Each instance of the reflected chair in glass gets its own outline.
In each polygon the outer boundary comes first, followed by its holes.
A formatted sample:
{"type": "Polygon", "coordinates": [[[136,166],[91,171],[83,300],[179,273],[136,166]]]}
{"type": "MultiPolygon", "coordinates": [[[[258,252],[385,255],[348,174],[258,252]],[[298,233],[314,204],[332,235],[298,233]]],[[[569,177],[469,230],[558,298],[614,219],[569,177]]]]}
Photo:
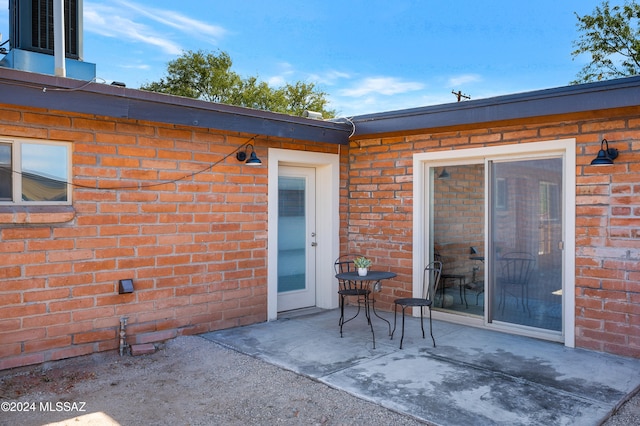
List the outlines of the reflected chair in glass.
{"type": "MultiPolygon", "coordinates": [[[[459,290],[460,304],[465,303],[463,299],[463,293],[466,277],[464,274],[455,274],[442,272],[441,276],[442,284],[441,291],[442,295],[441,306],[443,309],[445,306],[445,296],[446,284],[448,280],[453,280],[454,284],[456,280],[458,281],[457,285],[459,290]]],[[[445,263],[443,258],[440,253],[436,250],[434,253],[434,260],[442,263],[444,272],[445,267],[445,263]]]]}
{"type": "Polygon", "coordinates": [[[535,257],[529,253],[525,252],[511,252],[501,256],[498,260],[499,270],[499,275],[496,280],[497,288],[500,294],[500,300],[498,308],[502,307],[502,314],[504,312],[507,294],[514,296],[517,302],[522,302],[523,311],[527,312],[531,315],[529,304],[529,286],[535,265],[535,257]]]}
{"type": "Polygon", "coordinates": [[[423,311],[426,306],[429,310],[429,322],[430,334],[435,348],[436,344],[432,331],[432,315],[431,310],[433,303],[433,296],[437,292],[440,281],[442,269],[442,262],[438,261],[434,261],[425,267],[423,274],[423,292],[421,298],[401,298],[394,300],[394,326],[390,336],[392,340],[396,327],[397,310],[399,306],[402,308],[402,328],[400,344],[400,349],[402,349],[405,325],[405,309],[411,307],[420,307],[420,318],[422,333],[422,337],[425,338],[425,334],[423,322],[423,311]]]}
{"type": "MultiPolygon", "coordinates": [[[[355,318],[359,315],[362,306],[363,306],[368,323],[372,328],[369,307],[369,302],[371,290],[363,287],[361,283],[352,280],[338,279],[338,289],[340,309],[340,315],[339,324],[341,338],[343,335],[343,325],[355,318]],[[347,297],[356,298],[357,308],[356,314],[350,318],[345,320],[344,315],[344,308],[347,297]]],[[[336,274],[356,271],[354,260],[361,255],[342,255],[334,263],[334,269],[336,274]]]]}
{"type": "MultiPolygon", "coordinates": [[[[484,293],[485,290],[484,281],[480,272],[481,267],[475,264],[472,268],[472,275],[471,282],[465,284],[463,293],[466,307],[468,308],[467,298],[466,295],[466,291],[469,290],[476,294],[476,306],[480,305],[479,304],[479,299],[480,295],[484,293]]],[[[475,247],[470,247],[470,260],[478,261],[484,264],[484,256],[480,255],[475,247]]]]}

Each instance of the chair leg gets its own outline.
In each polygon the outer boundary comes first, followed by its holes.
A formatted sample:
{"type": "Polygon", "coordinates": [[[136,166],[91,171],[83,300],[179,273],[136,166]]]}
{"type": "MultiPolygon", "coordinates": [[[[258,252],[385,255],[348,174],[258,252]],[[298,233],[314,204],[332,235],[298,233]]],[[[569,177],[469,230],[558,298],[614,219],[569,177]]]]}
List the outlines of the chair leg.
{"type": "Polygon", "coordinates": [[[375,349],[376,348],[375,343],[375,335],[372,321],[371,320],[371,316],[370,305],[371,301],[368,294],[364,296],[365,309],[365,313],[369,324],[371,329],[373,342],[373,349],[375,349]]]}
{"type": "Polygon", "coordinates": [[[429,305],[429,325],[431,337],[433,342],[433,346],[436,347],[436,345],[434,337],[432,331],[432,321],[431,308],[429,305]]]}
{"type": "Polygon", "coordinates": [[[396,329],[397,317],[397,312],[398,304],[394,304],[394,322],[393,329],[390,334],[390,340],[392,340],[396,329]]]}
{"type": "Polygon", "coordinates": [[[423,308],[424,307],[420,306],[420,317],[421,327],[423,338],[424,340],[425,336],[423,321],[423,308]]]}
{"type": "Polygon", "coordinates": [[[402,325],[400,345],[400,349],[402,349],[403,340],[404,336],[405,320],[405,306],[402,306],[402,325]]]}
{"type": "Polygon", "coordinates": [[[388,324],[389,335],[391,335],[391,326],[389,321],[379,315],[375,309],[375,300],[373,297],[373,295],[371,295],[371,299],[370,299],[374,315],[378,317],[380,319],[384,321],[388,324]]]}
{"type": "Polygon", "coordinates": [[[341,313],[339,321],[340,330],[340,334],[341,338],[343,337],[342,326],[343,328],[344,320],[344,296],[342,295],[340,295],[340,305],[341,313]]]}
{"type": "Polygon", "coordinates": [[[529,309],[529,288],[527,285],[523,285],[522,288],[522,307],[531,317],[531,309],[529,309]],[[525,303],[526,300],[526,305],[525,303]]]}

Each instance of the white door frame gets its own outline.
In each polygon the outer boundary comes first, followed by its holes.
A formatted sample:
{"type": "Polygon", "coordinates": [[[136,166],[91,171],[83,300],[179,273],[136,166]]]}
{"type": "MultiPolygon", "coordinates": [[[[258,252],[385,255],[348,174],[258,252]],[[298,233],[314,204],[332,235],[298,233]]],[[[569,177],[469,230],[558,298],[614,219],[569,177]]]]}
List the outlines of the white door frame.
{"type": "Polygon", "coordinates": [[[333,264],[339,253],[339,211],[340,163],[338,154],[332,154],[270,148],[268,152],[268,247],[267,304],[267,320],[271,321],[277,319],[278,308],[277,303],[277,272],[278,250],[277,244],[278,228],[278,178],[279,166],[291,166],[314,167],[316,171],[316,210],[316,240],[317,244],[316,255],[316,307],[328,309],[338,308],[337,285],[334,275],[333,264]]]}
{"type": "MultiPolygon", "coordinates": [[[[414,154],[413,159],[414,180],[413,187],[414,210],[413,215],[413,294],[418,298],[422,290],[422,272],[426,264],[431,231],[428,225],[429,206],[430,200],[429,174],[430,168],[455,164],[461,160],[483,162],[486,157],[498,158],[523,155],[560,154],[564,158],[563,218],[564,222],[563,231],[564,250],[563,279],[563,330],[562,339],[565,346],[575,347],[575,245],[576,139],[562,139],[549,141],[454,150],[450,151],[427,152],[414,154]]],[[[435,311],[434,318],[456,322],[478,327],[488,327],[482,320],[474,318],[435,311]]],[[[530,330],[518,331],[515,327],[504,328],[505,332],[527,335],[533,337],[547,338],[545,334],[538,335],[530,330]]],[[[485,221],[485,235],[488,235],[488,221],[485,221]]],[[[489,207],[485,206],[485,217],[489,207]]]]}

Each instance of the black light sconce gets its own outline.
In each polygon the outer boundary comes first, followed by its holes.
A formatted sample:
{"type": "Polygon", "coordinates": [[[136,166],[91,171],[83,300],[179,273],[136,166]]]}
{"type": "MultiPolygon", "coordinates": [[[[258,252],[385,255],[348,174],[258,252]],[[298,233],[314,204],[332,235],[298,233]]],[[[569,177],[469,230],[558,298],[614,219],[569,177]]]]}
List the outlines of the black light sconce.
{"type": "Polygon", "coordinates": [[[245,161],[246,165],[254,166],[261,165],[262,161],[259,159],[255,153],[254,146],[251,144],[247,144],[244,151],[237,152],[236,156],[237,160],[241,162],[245,161]],[[251,152],[247,160],[247,152],[250,146],[251,148],[251,152]]]}
{"type": "Polygon", "coordinates": [[[123,279],[119,281],[119,294],[122,294],[133,293],[134,289],[133,287],[133,283],[132,279],[123,279]]]}
{"type": "Polygon", "coordinates": [[[607,139],[603,139],[601,143],[601,148],[598,153],[596,158],[590,162],[591,165],[611,165],[615,162],[612,161],[618,157],[618,150],[615,148],[609,148],[607,139]]]}
{"type": "Polygon", "coordinates": [[[442,172],[438,175],[438,179],[448,179],[450,178],[450,174],[446,171],[446,168],[443,168],[442,172]]]}

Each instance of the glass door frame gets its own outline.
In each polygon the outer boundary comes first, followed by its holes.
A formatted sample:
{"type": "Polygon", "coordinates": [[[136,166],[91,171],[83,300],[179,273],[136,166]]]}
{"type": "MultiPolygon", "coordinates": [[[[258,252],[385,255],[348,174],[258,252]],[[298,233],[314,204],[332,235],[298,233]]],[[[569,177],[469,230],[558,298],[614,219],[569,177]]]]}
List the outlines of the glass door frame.
{"type": "MultiPolygon", "coordinates": [[[[316,270],[316,307],[324,309],[338,308],[337,281],[334,276],[333,263],[339,255],[340,245],[340,156],[336,154],[322,153],[274,148],[269,148],[267,179],[268,183],[267,206],[267,274],[266,279],[267,301],[267,321],[278,320],[277,292],[278,236],[277,216],[278,212],[278,179],[280,166],[291,166],[312,167],[316,168],[316,188],[317,206],[322,206],[324,214],[316,214],[316,240],[318,247],[316,254],[317,265],[316,270]]],[[[256,279],[264,280],[264,276],[256,279]]]]}
{"type": "MultiPolygon", "coordinates": [[[[499,323],[489,323],[488,318],[488,310],[485,309],[484,317],[474,317],[434,311],[434,318],[467,325],[562,342],[569,347],[575,347],[575,238],[576,142],[574,138],[539,142],[432,152],[416,153],[413,157],[414,182],[413,193],[414,199],[413,234],[413,292],[416,297],[421,293],[421,272],[429,260],[433,258],[433,231],[431,223],[431,198],[434,168],[465,164],[475,164],[484,163],[486,168],[489,161],[535,158],[547,156],[561,156],[564,162],[563,191],[563,288],[562,296],[563,316],[562,334],[551,333],[531,328],[499,323]]],[[[485,191],[485,235],[488,236],[489,216],[488,191],[485,191]]],[[[485,189],[489,183],[489,175],[485,172],[485,189]]],[[[488,240],[485,236],[485,251],[489,254],[488,240]]],[[[489,270],[485,268],[485,283],[489,282],[488,278],[489,270]]],[[[489,297],[485,290],[485,307],[489,297]]]]}

